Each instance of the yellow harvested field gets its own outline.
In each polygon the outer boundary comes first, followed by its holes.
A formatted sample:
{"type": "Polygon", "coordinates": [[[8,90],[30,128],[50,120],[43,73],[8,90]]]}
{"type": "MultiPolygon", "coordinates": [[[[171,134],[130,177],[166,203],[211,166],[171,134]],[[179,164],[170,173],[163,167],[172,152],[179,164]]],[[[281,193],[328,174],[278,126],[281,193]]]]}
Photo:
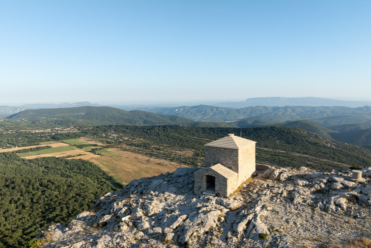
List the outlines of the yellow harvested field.
{"type": "Polygon", "coordinates": [[[69,144],[63,143],[53,143],[55,144],[50,144],[47,146],[51,146],[53,148],[67,146],[69,146],[69,144]]]}
{"type": "Polygon", "coordinates": [[[80,150],[76,149],[78,150],[73,150],[61,152],[52,153],[36,155],[24,157],[22,158],[27,159],[32,159],[46,157],[63,157],[70,156],[87,155],[91,155],[100,156],[91,153],[80,150]]]}
{"type": "Polygon", "coordinates": [[[93,157],[88,160],[97,164],[101,166],[102,169],[110,174],[120,181],[121,183],[126,184],[134,179],[138,179],[144,177],[150,177],[154,176],[168,172],[174,172],[177,168],[182,167],[188,167],[186,166],[181,166],[176,163],[164,160],[157,159],[125,151],[121,151],[116,148],[111,148],[107,150],[121,156],[117,157],[107,156],[103,156],[93,157]]]}
{"type": "MultiPolygon", "coordinates": [[[[61,151],[49,153],[27,156],[27,154],[23,154],[21,158],[28,159],[33,159],[47,157],[61,157],[74,156],[66,159],[83,159],[94,163],[101,167],[105,171],[119,182],[125,185],[129,183],[130,181],[144,177],[150,177],[169,172],[173,172],[180,167],[187,167],[187,166],[165,160],[153,158],[126,151],[122,151],[117,148],[111,148],[101,151],[102,155],[97,155],[72,146],[74,150],[61,151]]],[[[53,148],[69,146],[70,144],[58,142],[60,143],[43,144],[43,145],[15,148],[0,150],[0,152],[8,152],[38,147],[50,146],[53,148]]],[[[79,139],[79,141],[91,144],[105,145],[101,143],[84,137],[79,139]]]]}
{"type": "Polygon", "coordinates": [[[84,155],[68,158],[66,159],[81,159],[91,161],[92,158],[96,158],[101,156],[99,155],[98,155],[88,152],[83,152],[86,154],[82,154],[84,155]]]}
{"type": "Polygon", "coordinates": [[[26,149],[34,148],[38,147],[42,147],[49,146],[54,148],[58,147],[69,146],[68,144],[62,143],[52,143],[54,144],[49,144],[39,145],[33,146],[21,147],[6,149],[0,149],[0,153],[9,152],[10,152],[26,149]]]}

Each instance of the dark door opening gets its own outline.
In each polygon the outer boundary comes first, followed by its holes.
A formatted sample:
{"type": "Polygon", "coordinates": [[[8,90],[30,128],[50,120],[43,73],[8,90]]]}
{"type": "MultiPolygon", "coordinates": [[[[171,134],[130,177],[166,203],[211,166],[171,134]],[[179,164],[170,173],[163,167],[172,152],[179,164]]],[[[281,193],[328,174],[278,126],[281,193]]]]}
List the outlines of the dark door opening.
{"type": "Polygon", "coordinates": [[[206,190],[209,191],[215,192],[215,178],[216,177],[207,175],[206,178],[206,190]]]}

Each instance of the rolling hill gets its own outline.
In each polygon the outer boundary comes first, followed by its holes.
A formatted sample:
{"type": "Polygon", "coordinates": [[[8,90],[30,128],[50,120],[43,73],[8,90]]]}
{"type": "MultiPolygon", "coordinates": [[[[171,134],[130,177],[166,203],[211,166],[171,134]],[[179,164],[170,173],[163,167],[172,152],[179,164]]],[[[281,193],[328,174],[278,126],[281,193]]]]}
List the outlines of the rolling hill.
{"type": "Polygon", "coordinates": [[[315,133],[321,136],[326,138],[330,139],[333,137],[329,134],[336,133],[336,131],[326,128],[320,125],[315,122],[308,120],[299,120],[301,121],[296,121],[283,123],[275,124],[275,126],[287,127],[291,127],[296,128],[303,129],[310,132],[315,133]]]}
{"type": "Polygon", "coordinates": [[[260,98],[249,98],[244,101],[236,102],[229,102],[219,103],[215,105],[217,106],[226,107],[239,108],[255,106],[337,106],[354,107],[371,106],[371,101],[349,101],[330,99],[311,97],[297,97],[293,98],[285,97],[262,97],[260,98]]]}
{"type": "Polygon", "coordinates": [[[243,128],[253,127],[266,126],[272,126],[278,123],[276,121],[261,119],[247,119],[245,120],[244,120],[233,122],[236,126],[243,128]]]}
{"type": "Polygon", "coordinates": [[[357,124],[347,124],[335,126],[331,126],[331,130],[333,130],[339,132],[346,132],[357,131],[366,129],[370,129],[371,127],[371,123],[359,123],[357,124]]]}
{"type": "Polygon", "coordinates": [[[312,119],[312,120],[326,127],[330,128],[334,126],[344,125],[349,124],[358,124],[371,123],[371,114],[368,115],[364,114],[353,114],[349,115],[344,115],[325,117],[326,118],[312,119]]]}
{"type": "Polygon", "coordinates": [[[267,127],[245,128],[216,128],[181,126],[119,126],[99,126],[91,128],[87,128],[80,132],[86,136],[92,136],[106,140],[120,147],[132,147],[130,151],[173,161],[180,161],[189,165],[198,166],[203,164],[204,148],[204,144],[232,133],[257,142],[257,161],[261,163],[269,163],[278,165],[284,167],[295,167],[306,166],[320,170],[342,169],[354,164],[364,166],[371,164],[371,151],[364,148],[325,138],[313,133],[302,129],[287,127],[267,127]],[[116,134],[118,138],[110,139],[102,135],[107,133],[116,134]],[[119,137],[127,137],[130,139],[124,139],[119,137]]]}
{"type": "Polygon", "coordinates": [[[237,109],[233,108],[220,107],[204,105],[197,106],[185,106],[173,108],[154,108],[149,111],[160,114],[178,116],[194,120],[195,121],[216,121],[220,122],[227,121],[236,121],[250,119],[264,119],[279,122],[292,121],[306,119],[319,119],[318,122],[324,122],[321,118],[350,115],[363,115],[367,120],[367,115],[371,115],[371,107],[349,108],[351,107],[303,107],[297,106],[275,107],[270,107],[262,106],[241,108],[237,109]]]}
{"type": "Polygon", "coordinates": [[[118,124],[125,125],[173,125],[218,126],[233,126],[233,124],[223,123],[217,123],[197,122],[178,116],[164,115],[148,112],[135,110],[133,111],[127,111],[110,107],[99,107],[88,106],[84,107],[51,109],[39,109],[25,110],[19,113],[9,116],[7,119],[11,120],[34,119],[41,122],[41,119],[46,119],[50,122],[54,121],[63,122],[65,126],[71,123],[79,125],[114,125],[118,124]]]}
{"type": "Polygon", "coordinates": [[[333,133],[331,134],[332,138],[333,138],[339,141],[348,143],[366,148],[371,150],[371,128],[369,129],[362,130],[347,132],[337,133],[333,133]]]}
{"type": "Polygon", "coordinates": [[[1,116],[5,117],[8,116],[13,115],[27,109],[39,109],[60,108],[69,108],[74,107],[93,106],[97,106],[97,104],[93,104],[89,102],[78,102],[76,103],[71,103],[51,104],[28,104],[20,106],[0,106],[0,118],[1,116]]]}

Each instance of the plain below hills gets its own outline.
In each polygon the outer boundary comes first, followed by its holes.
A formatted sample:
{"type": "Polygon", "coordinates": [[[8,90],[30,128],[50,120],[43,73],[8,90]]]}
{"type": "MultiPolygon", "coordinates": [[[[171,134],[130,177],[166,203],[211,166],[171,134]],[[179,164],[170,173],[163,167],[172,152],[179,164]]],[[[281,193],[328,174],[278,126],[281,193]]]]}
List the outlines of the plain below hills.
{"type": "Polygon", "coordinates": [[[133,111],[127,111],[110,107],[106,107],[87,106],[83,107],[50,109],[35,109],[25,110],[19,113],[12,115],[7,118],[9,120],[34,120],[35,123],[42,122],[42,119],[46,119],[48,123],[56,122],[61,125],[67,126],[72,124],[77,125],[118,125],[116,124],[125,125],[178,125],[201,126],[234,126],[233,124],[225,123],[214,123],[198,122],[182,117],[169,115],[165,115],[142,111],[135,110],[133,111]]]}

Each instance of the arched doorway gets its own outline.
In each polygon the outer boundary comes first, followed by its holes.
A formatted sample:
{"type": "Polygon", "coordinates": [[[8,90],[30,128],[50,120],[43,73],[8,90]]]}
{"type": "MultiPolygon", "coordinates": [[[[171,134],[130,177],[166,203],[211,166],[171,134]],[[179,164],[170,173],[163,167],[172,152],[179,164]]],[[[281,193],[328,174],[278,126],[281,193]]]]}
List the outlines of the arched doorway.
{"type": "Polygon", "coordinates": [[[215,193],[215,177],[213,176],[207,175],[206,178],[206,189],[207,191],[215,193]]]}

